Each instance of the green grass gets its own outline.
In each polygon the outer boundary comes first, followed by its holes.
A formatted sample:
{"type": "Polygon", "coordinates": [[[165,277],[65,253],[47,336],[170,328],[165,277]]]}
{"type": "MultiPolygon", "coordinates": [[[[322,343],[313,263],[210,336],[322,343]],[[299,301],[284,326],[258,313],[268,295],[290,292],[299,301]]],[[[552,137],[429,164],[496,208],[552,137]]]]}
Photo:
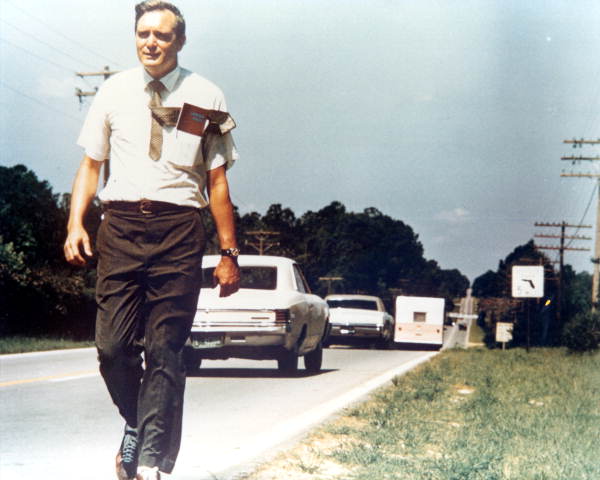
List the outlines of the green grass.
{"type": "Polygon", "coordinates": [[[468,341],[471,343],[483,343],[484,341],[485,333],[482,328],[478,325],[476,320],[472,320],[471,322],[469,338],[468,341]]]}
{"type": "Polygon", "coordinates": [[[355,422],[337,422],[328,427],[328,432],[340,438],[339,447],[327,455],[354,472],[343,480],[423,479],[438,480],[456,479],[491,480],[495,479],[580,480],[600,478],[600,355],[571,355],[560,349],[533,349],[529,354],[520,349],[502,350],[469,349],[444,352],[431,361],[405,376],[395,379],[393,386],[381,391],[371,400],[348,412],[355,422]]]}
{"type": "Polygon", "coordinates": [[[95,344],[91,341],[75,341],[63,338],[41,337],[13,336],[0,338],[0,354],[17,353],[62,349],[73,348],[90,347],[95,344]]]}

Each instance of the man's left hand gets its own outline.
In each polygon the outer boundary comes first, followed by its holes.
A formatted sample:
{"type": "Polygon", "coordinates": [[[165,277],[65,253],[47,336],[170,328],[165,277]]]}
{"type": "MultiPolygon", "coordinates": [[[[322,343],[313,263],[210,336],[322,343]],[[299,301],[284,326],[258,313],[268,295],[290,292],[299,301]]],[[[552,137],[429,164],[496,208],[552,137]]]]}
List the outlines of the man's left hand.
{"type": "Polygon", "coordinates": [[[239,267],[236,261],[228,257],[222,257],[221,260],[215,269],[213,274],[215,286],[218,282],[220,286],[220,297],[226,297],[234,293],[239,290],[240,274],[239,267]]]}

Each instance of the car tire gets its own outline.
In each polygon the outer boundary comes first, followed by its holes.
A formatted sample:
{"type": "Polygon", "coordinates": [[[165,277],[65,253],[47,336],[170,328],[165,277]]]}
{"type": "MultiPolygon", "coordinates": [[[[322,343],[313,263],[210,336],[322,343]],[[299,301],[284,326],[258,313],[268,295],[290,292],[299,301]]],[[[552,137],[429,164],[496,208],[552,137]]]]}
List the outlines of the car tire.
{"type": "Polygon", "coordinates": [[[289,375],[295,374],[298,370],[298,353],[296,347],[294,349],[283,354],[277,359],[279,372],[284,374],[289,375]]]}
{"type": "Polygon", "coordinates": [[[312,373],[316,373],[320,371],[322,366],[323,352],[323,347],[320,342],[317,347],[312,351],[304,355],[304,364],[306,370],[312,373]]]}
{"type": "Polygon", "coordinates": [[[186,348],[183,353],[183,357],[186,370],[187,373],[191,373],[196,371],[201,367],[202,359],[194,349],[186,348]]]}

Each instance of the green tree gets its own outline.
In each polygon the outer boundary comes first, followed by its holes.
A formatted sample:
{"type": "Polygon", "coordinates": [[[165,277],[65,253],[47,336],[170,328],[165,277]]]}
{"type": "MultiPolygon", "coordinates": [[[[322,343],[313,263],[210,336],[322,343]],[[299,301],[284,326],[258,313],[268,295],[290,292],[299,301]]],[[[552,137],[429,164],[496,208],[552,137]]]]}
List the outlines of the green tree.
{"type": "MultiPolygon", "coordinates": [[[[86,270],[73,269],[64,261],[62,248],[68,215],[69,195],[61,197],[54,194],[47,181],[39,181],[35,174],[22,165],[11,167],[0,167],[0,287],[2,291],[0,298],[0,334],[43,334],[66,335],[88,339],[93,334],[93,293],[89,287],[90,275],[86,270]]],[[[94,239],[100,217],[99,208],[95,203],[86,219],[88,230],[94,239]]]]}
{"type": "Polygon", "coordinates": [[[23,253],[24,258],[28,265],[56,265],[63,262],[62,247],[66,223],[65,212],[58,206],[58,195],[54,194],[47,181],[39,181],[34,173],[21,164],[11,167],[0,167],[0,234],[4,242],[13,244],[16,251],[23,253]]]}
{"type": "Polygon", "coordinates": [[[500,273],[489,270],[486,273],[476,278],[473,284],[473,295],[478,298],[491,297],[497,297],[502,296],[502,294],[506,289],[505,282],[506,280],[500,273]]]}
{"type": "Polygon", "coordinates": [[[528,342],[532,345],[557,345],[560,340],[564,317],[558,325],[556,311],[557,275],[547,257],[536,249],[532,239],[525,244],[516,247],[505,259],[500,261],[496,272],[489,271],[476,278],[473,284],[473,292],[474,296],[484,299],[481,303],[482,310],[488,321],[482,324],[487,333],[487,338],[493,343],[496,321],[514,321],[513,336],[513,345],[524,345],[528,342]],[[511,296],[511,281],[512,269],[513,265],[544,265],[545,277],[544,294],[545,298],[538,302],[531,300],[513,300],[511,296]]]}
{"type": "Polygon", "coordinates": [[[591,311],[592,304],[591,300],[592,284],[592,275],[584,271],[576,273],[570,265],[565,265],[563,269],[563,316],[569,319],[578,314],[591,311]]]}
{"type": "Polygon", "coordinates": [[[342,276],[344,281],[333,283],[334,291],[349,293],[366,293],[382,296],[390,308],[393,295],[399,289],[408,294],[419,294],[431,296],[457,296],[463,294],[470,282],[457,270],[442,270],[435,261],[427,261],[423,256],[423,248],[417,236],[409,226],[384,214],[375,208],[368,208],[359,213],[350,212],[339,202],[333,202],[320,210],[307,212],[298,219],[290,209],[277,204],[272,205],[262,217],[255,212],[241,217],[242,224],[280,232],[278,239],[280,246],[268,252],[293,257],[302,265],[312,289],[322,295],[327,294],[327,284],[318,281],[320,277],[342,276]]]}

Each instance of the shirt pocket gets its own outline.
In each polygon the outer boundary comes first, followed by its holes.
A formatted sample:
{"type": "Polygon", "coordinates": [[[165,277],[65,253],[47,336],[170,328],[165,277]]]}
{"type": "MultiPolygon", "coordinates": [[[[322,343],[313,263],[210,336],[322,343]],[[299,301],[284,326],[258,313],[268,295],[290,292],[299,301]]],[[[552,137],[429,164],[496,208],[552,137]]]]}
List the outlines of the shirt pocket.
{"type": "Polygon", "coordinates": [[[170,158],[170,162],[176,166],[191,167],[195,165],[197,161],[202,160],[202,137],[200,136],[180,131],[177,131],[177,135],[175,141],[174,155],[170,158]]]}

